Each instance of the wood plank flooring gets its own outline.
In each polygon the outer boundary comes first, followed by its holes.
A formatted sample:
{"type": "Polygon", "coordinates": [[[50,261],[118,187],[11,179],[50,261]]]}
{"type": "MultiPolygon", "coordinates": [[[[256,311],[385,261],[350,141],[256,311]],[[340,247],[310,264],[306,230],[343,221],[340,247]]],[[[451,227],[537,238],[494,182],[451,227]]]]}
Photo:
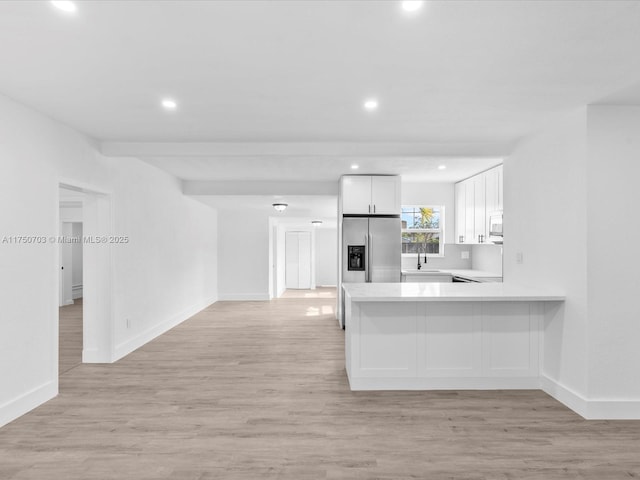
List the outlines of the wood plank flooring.
{"type": "Polygon", "coordinates": [[[178,479],[182,480],[229,479],[624,479],[640,476],[640,422],[584,420],[540,391],[350,392],[344,370],[343,333],[335,323],[332,299],[305,298],[257,302],[219,302],[113,365],[80,365],[61,375],[61,394],[55,399],[0,429],[0,479],[178,479]]]}
{"type": "Polygon", "coordinates": [[[65,306],[59,308],[59,373],[62,374],[81,364],[82,360],[83,310],[82,299],[76,299],[74,304],[65,306]]]}

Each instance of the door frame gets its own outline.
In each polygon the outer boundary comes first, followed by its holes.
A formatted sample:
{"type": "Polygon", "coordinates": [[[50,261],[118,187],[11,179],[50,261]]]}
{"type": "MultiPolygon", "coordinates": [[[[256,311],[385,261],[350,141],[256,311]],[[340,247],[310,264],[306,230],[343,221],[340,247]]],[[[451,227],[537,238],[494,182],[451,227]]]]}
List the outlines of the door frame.
{"type": "MultiPolygon", "coordinates": [[[[114,358],[114,334],[112,277],[113,279],[112,250],[108,238],[112,233],[112,193],[94,186],[73,180],[59,179],[56,191],[57,202],[56,215],[56,225],[60,225],[60,188],[82,192],[84,196],[82,208],[83,224],[83,338],[82,363],[112,363],[114,358]],[[101,242],[106,236],[107,242],[101,242]]],[[[60,248],[54,248],[55,280],[56,301],[55,310],[55,359],[51,364],[55,365],[57,378],[59,342],[59,320],[58,299],[60,288],[59,282],[60,248]]]]}

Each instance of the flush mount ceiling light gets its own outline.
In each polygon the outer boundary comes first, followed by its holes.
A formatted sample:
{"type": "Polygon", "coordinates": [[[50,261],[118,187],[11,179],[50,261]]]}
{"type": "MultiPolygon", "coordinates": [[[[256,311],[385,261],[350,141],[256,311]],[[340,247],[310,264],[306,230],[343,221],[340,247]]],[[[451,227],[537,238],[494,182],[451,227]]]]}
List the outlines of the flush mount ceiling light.
{"type": "Polygon", "coordinates": [[[374,111],[378,109],[379,103],[378,105],[378,100],[374,98],[370,98],[366,100],[365,101],[363,105],[365,110],[370,111],[374,111]]]}
{"type": "Polygon", "coordinates": [[[422,8],[424,2],[420,0],[406,0],[401,2],[402,9],[406,12],[407,12],[411,13],[416,12],[422,8]]]}
{"type": "Polygon", "coordinates": [[[439,165],[438,168],[440,170],[445,170],[447,168],[446,165],[439,165]]]}
{"type": "Polygon", "coordinates": [[[272,205],[275,210],[279,212],[283,212],[288,206],[288,204],[284,203],[274,203],[272,205]]]}
{"type": "Polygon", "coordinates": [[[356,164],[352,164],[351,167],[352,170],[357,170],[359,167],[360,166],[356,164]]]}
{"type": "Polygon", "coordinates": [[[177,109],[177,102],[173,99],[169,98],[166,98],[162,99],[161,104],[164,109],[169,111],[173,111],[177,109]]]}
{"type": "Polygon", "coordinates": [[[51,3],[53,6],[60,10],[68,13],[72,13],[76,12],[77,8],[77,6],[72,1],[64,0],[52,0],[51,3]]]}
{"type": "Polygon", "coordinates": [[[324,223],[320,220],[314,220],[310,222],[314,227],[318,227],[324,223]]]}

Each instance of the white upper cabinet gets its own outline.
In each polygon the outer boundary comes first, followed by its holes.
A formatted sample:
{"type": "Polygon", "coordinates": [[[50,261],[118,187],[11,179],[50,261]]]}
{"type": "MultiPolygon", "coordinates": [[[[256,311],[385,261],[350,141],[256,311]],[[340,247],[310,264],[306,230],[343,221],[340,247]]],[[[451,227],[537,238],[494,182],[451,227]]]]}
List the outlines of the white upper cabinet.
{"type": "Polygon", "coordinates": [[[455,183],[455,243],[464,243],[466,234],[466,186],[464,182],[455,183]]]}
{"type": "Polygon", "coordinates": [[[502,164],[487,171],[455,184],[455,210],[456,214],[455,225],[456,234],[455,243],[475,244],[488,242],[489,230],[489,218],[491,214],[503,208],[503,197],[502,164]]]}
{"type": "Polygon", "coordinates": [[[484,243],[486,240],[486,229],[485,225],[488,221],[486,213],[486,175],[483,173],[473,177],[474,191],[474,232],[473,239],[474,243],[484,243]]]}
{"type": "Polygon", "coordinates": [[[341,196],[342,200],[343,214],[366,214],[370,213],[371,203],[371,177],[367,176],[342,176],[342,187],[341,196]]]}
{"type": "Polygon", "coordinates": [[[399,215],[401,210],[400,185],[400,176],[365,176],[349,175],[342,177],[341,189],[342,209],[342,214],[356,214],[399,215]]]}

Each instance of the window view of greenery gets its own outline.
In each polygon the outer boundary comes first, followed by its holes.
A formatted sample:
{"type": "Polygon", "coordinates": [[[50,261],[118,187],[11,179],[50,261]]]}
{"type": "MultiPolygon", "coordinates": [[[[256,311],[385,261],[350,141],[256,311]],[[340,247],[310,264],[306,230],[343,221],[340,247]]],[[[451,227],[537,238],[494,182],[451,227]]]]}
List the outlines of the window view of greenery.
{"type": "Polygon", "coordinates": [[[439,255],[441,251],[442,228],[441,228],[443,212],[442,207],[436,206],[403,206],[401,215],[402,225],[402,254],[413,254],[424,253],[428,255],[439,255]]]}

